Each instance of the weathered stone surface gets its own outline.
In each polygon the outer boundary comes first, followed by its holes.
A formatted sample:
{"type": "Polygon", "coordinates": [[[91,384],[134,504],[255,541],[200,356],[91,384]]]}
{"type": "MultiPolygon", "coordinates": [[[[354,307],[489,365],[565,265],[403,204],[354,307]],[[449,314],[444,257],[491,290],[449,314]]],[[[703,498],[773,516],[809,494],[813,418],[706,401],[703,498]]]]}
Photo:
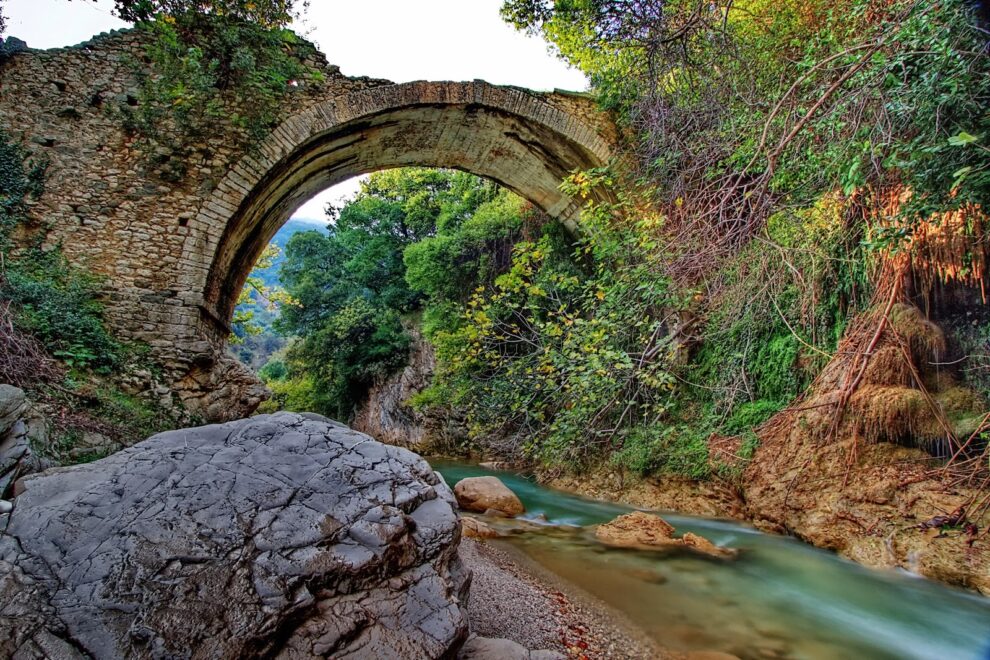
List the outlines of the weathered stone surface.
{"type": "Polygon", "coordinates": [[[27,407],[27,402],[23,390],[8,384],[0,384],[0,439],[4,438],[9,432],[17,421],[21,418],[27,407]]]}
{"type": "Polygon", "coordinates": [[[8,496],[16,479],[21,476],[43,468],[43,462],[31,451],[33,410],[22,389],[6,384],[0,384],[0,498],[8,496]]]}
{"type": "Polygon", "coordinates": [[[0,482],[0,497],[2,497],[17,471],[18,464],[30,456],[30,449],[25,425],[22,421],[18,421],[0,442],[0,475],[9,480],[0,482]]]}
{"type": "Polygon", "coordinates": [[[419,329],[412,324],[404,328],[411,339],[408,364],[402,371],[376,381],[369,390],[367,399],[361,405],[351,423],[354,428],[387,444],[405,447],[426,453],[428,437],[425,416],[408,404],[409,399],[429,386],[435,366],[435,356],[432,344],[424,339],[419,329]]]}
{"type": "Polygon", "coordinates": [[[639,511],[635,511],[618,517],[607,523],[598,526],[595,531],[596,538],[602,543],[613,547],[662,550],[667,549],[686,548],[700,553],[722,558],[733,557],[737,554],[736,550],[716,546],[705,538],[689,532],[684,534],[682,538],[673,538],[674,527],[657,515],[639,511]]]}
{"type": "Polygon", "coordinates": [[[659,516],[638,511],[622,515],[609,522],[598,526],[596,530],[596,537],[604,543],[621,547],[652,546],[670,541],[673,537],[674,527],[659,516]]]}
{"type": "Polygon", "coordinates": [[[462,530],[463,536],[470,538],[485,539],[498,537],[499,533],[493,528],[485,522],[476,518],[469,516],[462,516],[461,520],[462,524],[462,530]]]}
{"type": "Polygon", "coordinates": [[[498,639],[479,637],[475,636],[468,640],[462,648],[457,660],[565,660],[566,656],[558,652],[547,650],[529,650],[516,642],[508,639],[498,639]]]}
{"type": "Polygon", "coordinates": [[[724,548],[717,546],[707,539],[687,531],[681,538],[684,545],[698,552],[717,557],[729,558],[734,557],[738,554],[738,550],[731,548],[724,548]]]}
{"type": "Polygon", "coordinates": [[[454,492],[458,504],[463,510],[483,513],[490,511],[498,512],[511,516],[519,515],[525,512],[525,508],[519,499],[501,480],[493,476],[464,478],[455,485],[454,492]]]}
{"type": "MultiPolygon", "coordinates": [[[[245,277],[269,239],[302,202],[337,182],[378,169],[415,165],[453,167],[496,179],[570,226],[578,222],[581,204],[558,190],[566,173],[608,163],[618,141],[615,123],[586,95],[562,92],[541,93],[480,82],[394,82],[344,76],[315,52],[307,63],[323,74],[302,80],[279,101],[279,124],[256,145],[233,146],[228,123],[194,136],[182,135],[165,121],[148,157],[123,120],[142,103],[139,63],[148,44],[142,31],[131,30],[102,35],[70,49],[22,50],[0,59],[0,124],[35,157],[50,163],[44,192],[30,210],[37,227],[51,227],[44,243],[61,246],[71,262],[90,268],[107,278],[107,319],[117,335],[147,343],[188,410],[214,422],[236,418],[252,411],[261,398],[246,373],[234,374],[222,358],[232,310],[245,277]]],[[[241,114],[242,108],[229,107],[223,116],[241,114]]]]}
{"type": "Polygon", "coordinates": [[[0,656],[49,657],[273,657],[435,658],[453,654],[468,632],[463,602],[469,579],[457,555],[458,528],[452,493],[426,462],[406,450],[390,447],[321,417],[280,413],[219,425],[162,433],[103,460],[28,477],[11,513],[0,517],[6,532],[0,539],[0,656]]]}

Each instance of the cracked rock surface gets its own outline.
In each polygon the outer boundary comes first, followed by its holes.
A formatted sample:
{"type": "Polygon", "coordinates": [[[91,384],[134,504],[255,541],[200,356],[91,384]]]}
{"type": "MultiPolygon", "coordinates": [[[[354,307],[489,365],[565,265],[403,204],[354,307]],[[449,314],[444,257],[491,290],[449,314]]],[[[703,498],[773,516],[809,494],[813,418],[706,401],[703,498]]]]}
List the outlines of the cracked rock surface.
{"type": "Polygon", "coordinates": [[[218,425],[162,433],[100,461],[26,477],[12,512],[0,519],[0,657],[74,657],[237,658],[252,657],[435,658],[453,656],[467,635],[466,600],[469,576],[456,553],[460,535],[451,491],[424,460],[406,450],[381,444],[342,425],[317,416],[279,413],[218,425]]]}

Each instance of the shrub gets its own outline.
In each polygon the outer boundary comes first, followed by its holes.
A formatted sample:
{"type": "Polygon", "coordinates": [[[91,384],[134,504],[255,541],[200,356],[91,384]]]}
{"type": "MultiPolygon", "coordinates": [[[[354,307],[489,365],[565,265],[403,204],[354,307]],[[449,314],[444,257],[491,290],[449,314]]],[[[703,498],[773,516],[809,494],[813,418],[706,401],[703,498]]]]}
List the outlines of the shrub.
{"type": "Polygon", "coordinates": [[[58,249],[48,251],[30,250],[8,266],[5,276],[0,281],[0,296],[12,302],[17,327],[39,339],[50,353],[73,368],[92,368],[103,374],[120,364],[123,348],[104,327],[102,305],[99,301],[101,283],[99,279],[69,264],[58,249]]]}
{"type": "Polygon", "coordinates": [[[656,473],[674,474],[695,479],[706,479],[709,475],[707,433],[699,432],[696,428],[685,425],[663,426],[645,426],[637,428],[627,437],[622,448],[613,454],[611,458],[612,464],[630,469],[643,476],[656,473]]]}

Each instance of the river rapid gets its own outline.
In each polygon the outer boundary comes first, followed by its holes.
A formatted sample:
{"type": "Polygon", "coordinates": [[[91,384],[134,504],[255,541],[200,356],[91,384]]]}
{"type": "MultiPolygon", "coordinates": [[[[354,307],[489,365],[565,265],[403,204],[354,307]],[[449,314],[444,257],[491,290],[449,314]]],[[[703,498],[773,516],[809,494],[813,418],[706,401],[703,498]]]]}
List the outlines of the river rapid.
{"type": "Polygon", "coordinates": [[[767,534],[737,522],[660,512],[678,533],[698,533],[720,546],[739,548],[740,556],[733,560],[717,560],[686,552],[666,553],[606,548],[597,542],[588,526],[600,524],[634,508],[592,500],[545,488],[524,476],[454,461],[430,460],[451,486],[462,478],[495,474],[521,498],[528,512],[521,518],[546,526],[544,531],[513,534],[496,543],[509,543],[548,570],[612,606],[664,647],[681,651],[723,651],[744,658],[812,660],[839,659],[877,659],[990,660],[990,599],[930,581],[903,571],[870,569],[788,537],[767,534]]]}

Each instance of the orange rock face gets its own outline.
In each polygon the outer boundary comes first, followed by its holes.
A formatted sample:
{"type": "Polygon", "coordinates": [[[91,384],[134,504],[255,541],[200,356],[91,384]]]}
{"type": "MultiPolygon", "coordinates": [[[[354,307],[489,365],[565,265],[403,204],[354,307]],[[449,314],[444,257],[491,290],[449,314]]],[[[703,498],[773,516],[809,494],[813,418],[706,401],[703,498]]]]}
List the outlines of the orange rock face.
{"type": "Polygon", "coordinates": [[[733,549],[720,548],[704,538],[689,532],[679,539],[673,537],[674,527],[657,515],[639,511],[620,516],[608,523],[598,526],[595,536],[604,544],[616,547],[644,549],[659,549],[686,548],[715,557],[734,557],[738,552],[733,549]]]}
{"type": "Polygon", "coordinates": [[[466,478],[460,481],[454,486],[454,493],[458,504],[463,510],[483,513],[491,511],[511,516],[519,515],[525,512],[525,507],[516,495],[496,477],[492,476],[466,478]]]}

